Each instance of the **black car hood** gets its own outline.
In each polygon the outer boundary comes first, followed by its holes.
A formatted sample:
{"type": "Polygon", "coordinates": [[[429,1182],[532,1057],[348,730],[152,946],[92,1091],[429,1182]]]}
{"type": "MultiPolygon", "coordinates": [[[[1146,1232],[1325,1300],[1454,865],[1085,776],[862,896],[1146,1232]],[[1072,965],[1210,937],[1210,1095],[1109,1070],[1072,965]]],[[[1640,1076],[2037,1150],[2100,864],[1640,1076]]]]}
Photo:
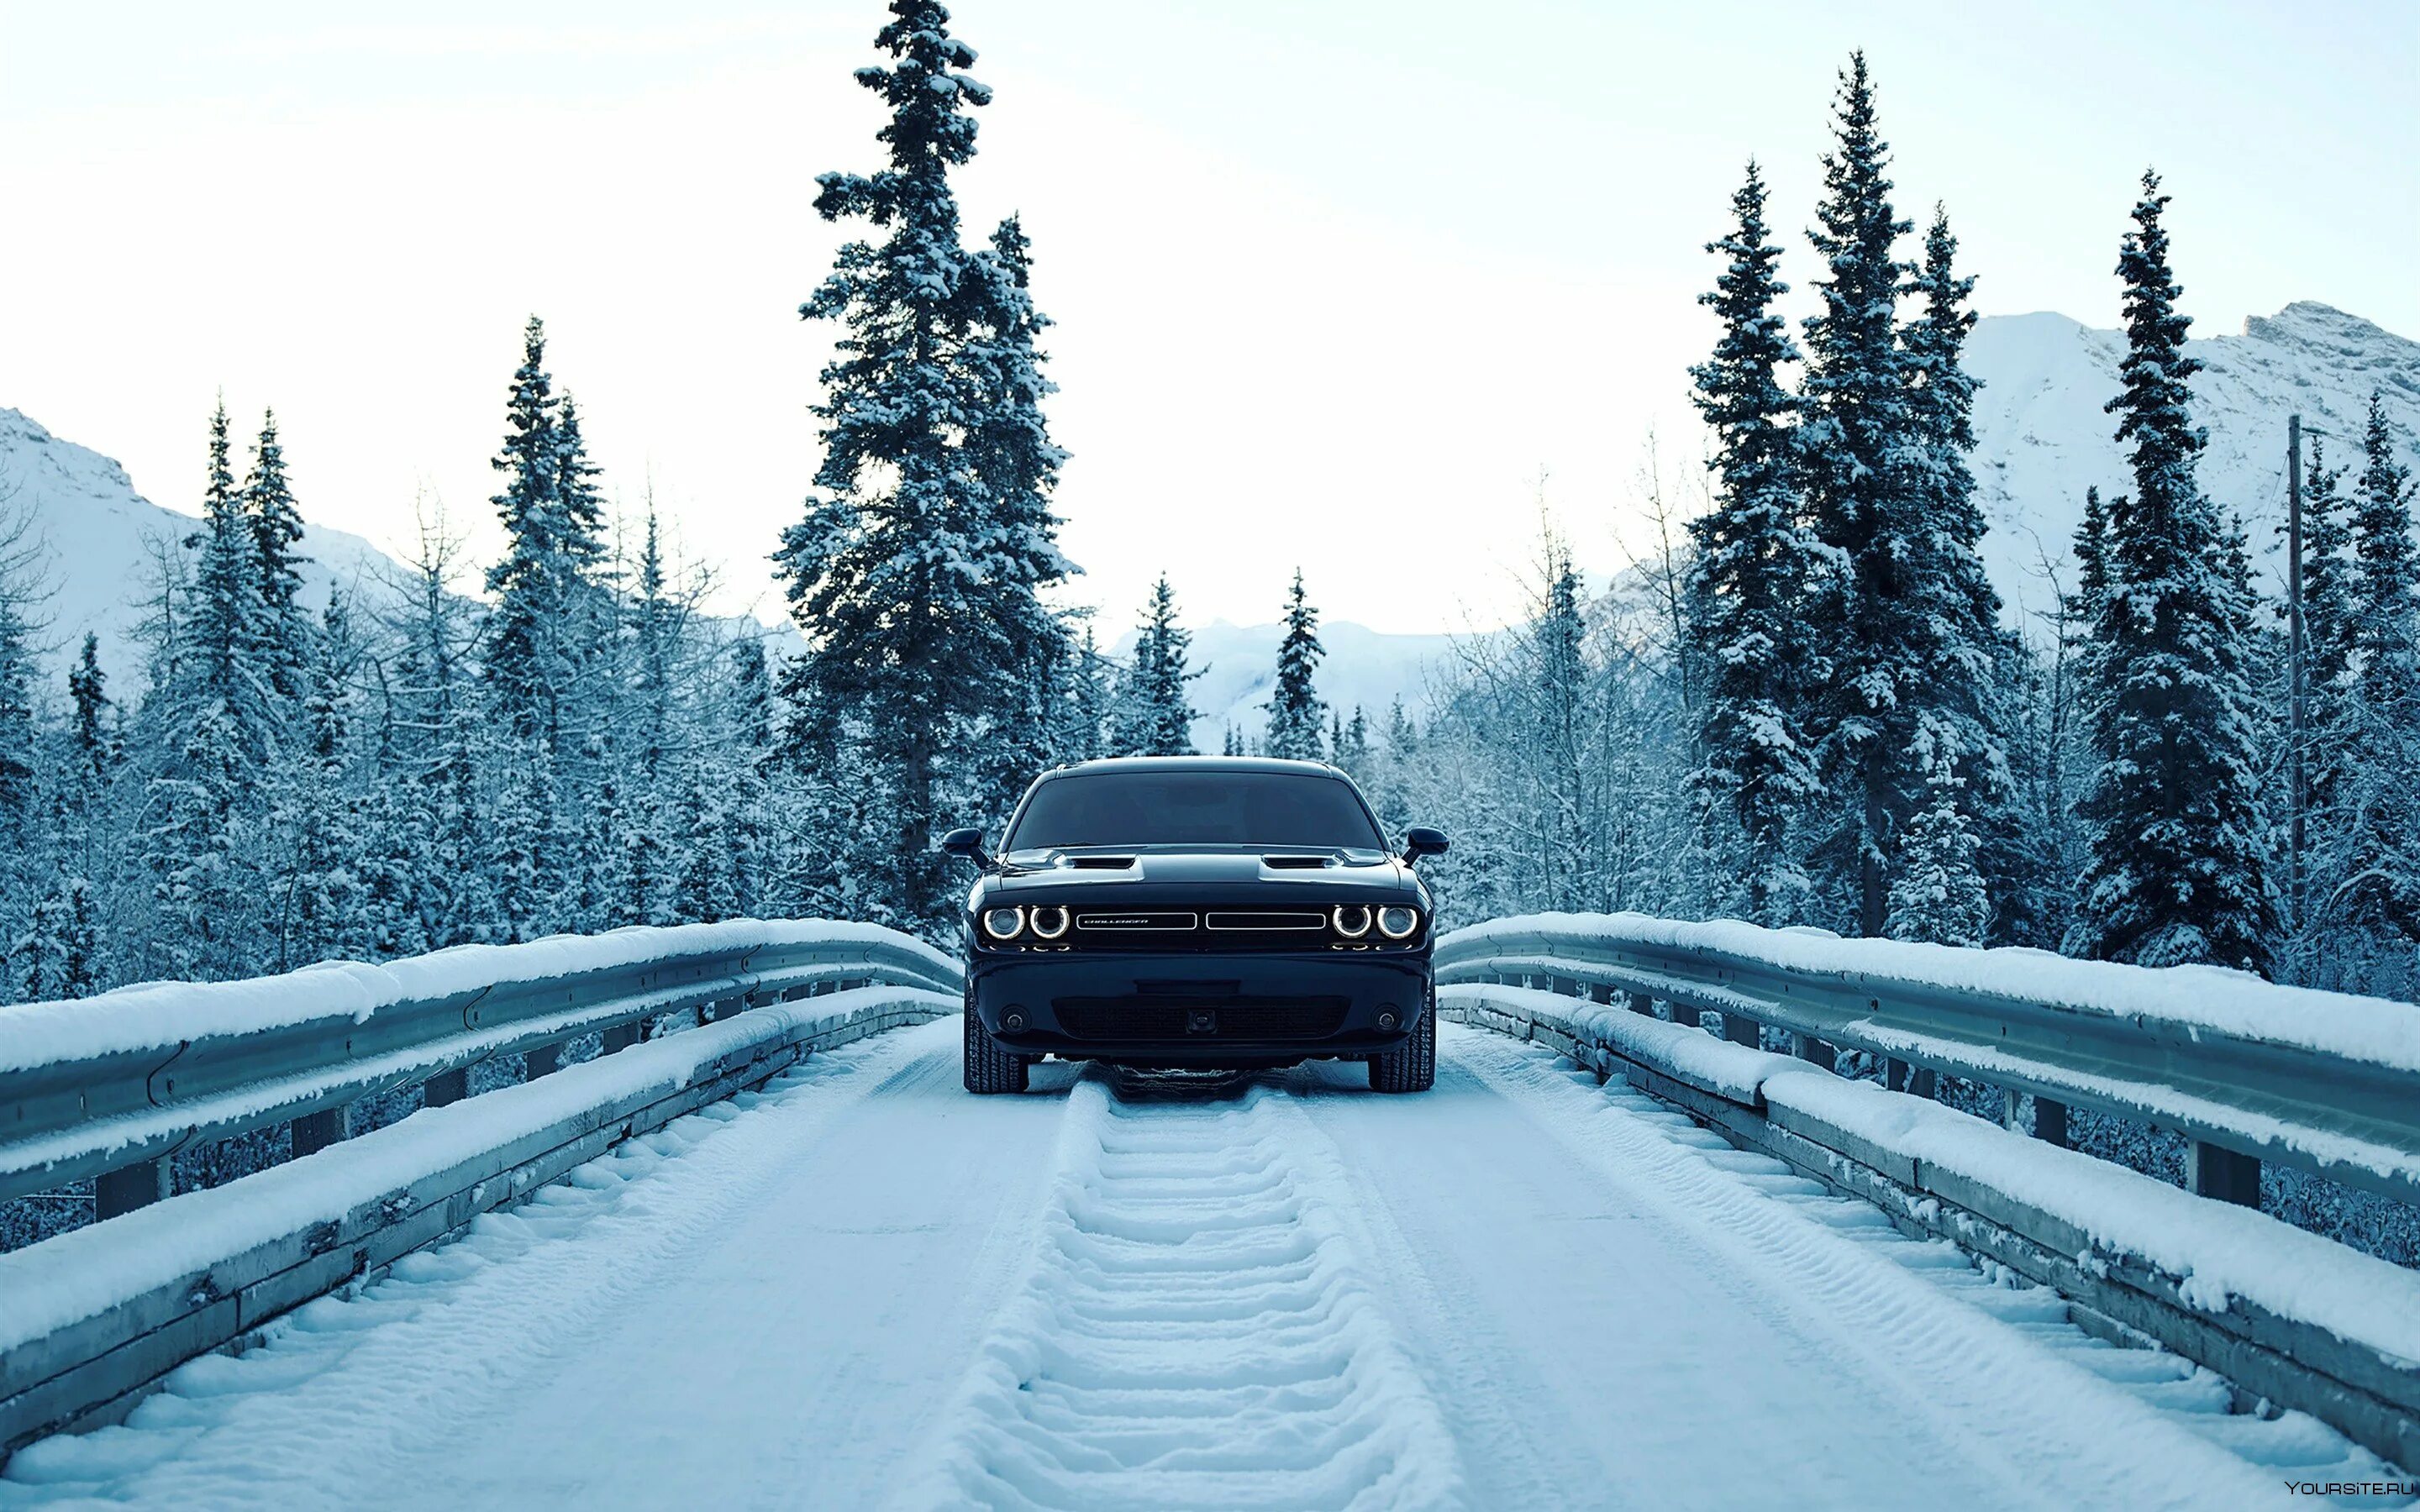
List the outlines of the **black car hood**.
{"type": "Polygon", "coordinates": [[[1326,891],[1418,890],[1412,872],[1400,859],[1374,851],[1274,848],[1269,850],[1139,848],[1129,850],[1101,847],[1068,851],[1014,852],[1002,856],[999,872],[985,878],[987,894],[1006,898],[1044,891],[1075,890],[1084,895],[1201,888],[1230,892],[1278,889],[1298,897],[1326,891]]]}

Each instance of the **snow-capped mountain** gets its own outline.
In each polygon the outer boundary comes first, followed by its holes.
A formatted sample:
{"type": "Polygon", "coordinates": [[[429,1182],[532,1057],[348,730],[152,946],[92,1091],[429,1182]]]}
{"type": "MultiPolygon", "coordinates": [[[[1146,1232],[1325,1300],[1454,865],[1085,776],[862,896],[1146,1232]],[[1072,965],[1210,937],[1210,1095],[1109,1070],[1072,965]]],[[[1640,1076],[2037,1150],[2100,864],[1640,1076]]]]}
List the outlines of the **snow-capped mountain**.
{"type": "MultiPolygon", "coordinates": [[[[140,619],[158,549],[173,550],[200,525],[197,517],[154,504],[135,491],[123,467],[112,458],[57,437],[20,411],[0,407],[0,508],[28,510],[49,551],[48,581],[53,595],[36,612],[49,625],[43,640],[51,664],[61,667],[75,655],[86,631],[99,634],[101,665],[120,692],[132,687],[139,656],[130,638],[140,619]]],[[[304,569],[306,603],[315,609],[324,606],[332,583],[353,587],[400,573],[392,561],[361,536],[309,525],[299,547],[311,560],[304,569]]]]}
{"type": "MultiPolygon", "coordinates": [[[[2131,489],[2131,476],[2104,405],[2118,391],[2124,333],[2092,329],[2055,313],[1986,317],[1978,324],[1967,346],[1966,368],[1982,382],[1973,417],[1978,444],[1973,466],[1990,532],[1983,548],[1987,565],[2012,618],[2051,604],[2051,590],[2041,569],[2045,552],[2071,589],[2069,547],[2088,485],[2109,495],[2131,489]]],[[[2307,431],[2323,431],[2331,467],[2357,461],[2369,393],[2381,389],[2408,462],[2416,458],[2412,429],[2420,424],[2420,344],[2323,304],[2296,301],[2273,317],[2246,318],[2242,333],[2190,341],[2187,348],[2205,367],[2191,379],[2195,421],[2209,433],[2198,473],[2204,489],[2226,512],[2243,516],[2257,562],[2273,567],[2284,560],[2275,527],[2285,517],[2288,416],[2300,412],[2307,431]]]]}

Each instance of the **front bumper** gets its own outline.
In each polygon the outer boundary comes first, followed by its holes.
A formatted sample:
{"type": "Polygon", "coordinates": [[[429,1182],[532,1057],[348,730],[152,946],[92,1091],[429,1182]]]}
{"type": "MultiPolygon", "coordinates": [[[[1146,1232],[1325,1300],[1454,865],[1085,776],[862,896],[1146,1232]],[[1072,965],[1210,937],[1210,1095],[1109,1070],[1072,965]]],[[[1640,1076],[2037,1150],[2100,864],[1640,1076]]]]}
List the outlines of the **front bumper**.
{"type": "Polygon", "coordinates": [[[1400,1046],[1425,1003],[1431,978],[1429,952],[1259,952],[1236,955],[1103,951],[994,956],[979,951],[968,965],[973,1009],[984,1027],[1014,1051],[1140,1065],[1223,1067],[1326,1057],[1360,1057],[1400,1046]]]}

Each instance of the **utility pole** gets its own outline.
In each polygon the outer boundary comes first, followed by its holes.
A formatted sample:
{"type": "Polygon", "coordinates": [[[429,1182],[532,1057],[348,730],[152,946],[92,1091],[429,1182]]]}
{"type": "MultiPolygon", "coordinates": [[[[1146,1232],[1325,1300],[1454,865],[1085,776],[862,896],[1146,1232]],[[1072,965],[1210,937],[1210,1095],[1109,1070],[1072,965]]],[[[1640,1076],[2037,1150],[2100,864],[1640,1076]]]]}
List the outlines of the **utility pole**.
{"type": "Polygon", "coordinates": [[[2306,796],[2304,757],[2304,632],[2303,600],[2303,559],[2302,423],[2299,413],[2288,418],[2288,491],[2289,495],[2288,589],[2289,631],[2289,772],[2290,831],[2289,845],[2289,904],[2294,927],[2299,929],[2304,921],[2305,884],[2304,869],[2306,796]]]}

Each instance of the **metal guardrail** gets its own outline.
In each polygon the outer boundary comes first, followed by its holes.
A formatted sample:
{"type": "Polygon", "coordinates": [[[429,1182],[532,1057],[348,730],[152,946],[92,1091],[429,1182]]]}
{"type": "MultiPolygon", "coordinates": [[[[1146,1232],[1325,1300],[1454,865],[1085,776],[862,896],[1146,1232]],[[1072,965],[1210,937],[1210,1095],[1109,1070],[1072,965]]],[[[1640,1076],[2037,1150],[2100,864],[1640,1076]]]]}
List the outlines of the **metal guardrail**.
{"type": "MultiPolygon", "coordinates": [[[[1926,1092],[1934,1074],[1960,1076],[2007,1089],[2009,1125],[2016,1126],[2020,1091],[2036,1099],[2031,1134],[2064,1146],[2069,1106],[2085,1107],[2175,1131],[2192,1141],[2191,1186],[2202,1195],[2257,1207],[2260,1162],[2277,1162],[2404,1201],[2420,1202],[2420,1074],[2405,1065],[2262,1037],[2199,1017],[1957,986],[1884,970],[1821,969],[1786,963],[1800,941],[1788,933],[1719,926],[1743,949],[1687,940],[1688,928],[1634,916],[1559,916],[1552,919],[1481,926],[1444,936],[1435,952],[1440,983],[1501,982],[1578,994],[1699,1027],[1701,1013],[1720,1014],[1723,1038],[1757,1044],[1763,1027],[1786,1031],[1799,1056],[1829,1066],[1837,1050],[1862,1050],[1884,1059],[1890,1087],[1926,1092]]],[[[2057,962],[2061,971],[2127,974],[2098,979],[2191,997],[2197,980],[2137,967],[2057,962]]],[[[2304,1000],[2290,989],[2274,988],[2282,1007],[2304,1000]]],[[[2409,1007],[2376,1002],[2381,1013],[2409,1007]]]]}
{"type": "Polygon", "coordinates": [[[412,995],[408,971],[439,956],[385,968],[341,968],[404,988],[361,1008],[358,979],[318,967],[255,983],[225,984],[224,997],[277,991],[330,1003],[249,1024],[240,1012],[211,1013],[213,986],[129,989],[75,1004],[0,1008],[0,1197],[23,1196],[95,1177],[99,1216],[109,1217],[167,1196],[168,1156],[200,1143],[289,1122],[298,1157],[349,1134],[349,1108],[364,1099],[422,1083],[429,1106],[467,1096],[471,1068],[500,1057],[526,1055],[529,1077],[553,1072],[566,1041],[597,1032],[610,1053],[639,1042],[667,1015],[693,1012],[708,1023],[762,1004],[861,985],[905,986],[957,994],[963,981],[954,962],[906,935],[851,926],[748,923],[624,932],[605,938],[630,961],[599,968],[544,975],[562,941],[485,949],[456,961],[442,990],[412,995]],[[75,1054],[10,1065],[11,1023],[39,1012],[56,1025],[60,1009],[73,1013],[75,1054]],[[162,1007],[163,991],[191,995],[191,1017],[162,1007]]]}
{"type": "Polygon", "coordinates": [[[400,1257],[459,1234],[481,1214],[514,1204],[576,1167],[707,1104],[765,1084],[809,1057],[889,1029],[954,1015],[958,997],[913,986],[874,986],[759,1007],[491,1093],[363,1134],[359,1141],[64,1234],[0,1257],[0,1461],[35,1438],[117,1423],[175,1367],[207,1351],[246,1349],[267,1323],[315,1297],[381,1277],[400,1257]]]}

